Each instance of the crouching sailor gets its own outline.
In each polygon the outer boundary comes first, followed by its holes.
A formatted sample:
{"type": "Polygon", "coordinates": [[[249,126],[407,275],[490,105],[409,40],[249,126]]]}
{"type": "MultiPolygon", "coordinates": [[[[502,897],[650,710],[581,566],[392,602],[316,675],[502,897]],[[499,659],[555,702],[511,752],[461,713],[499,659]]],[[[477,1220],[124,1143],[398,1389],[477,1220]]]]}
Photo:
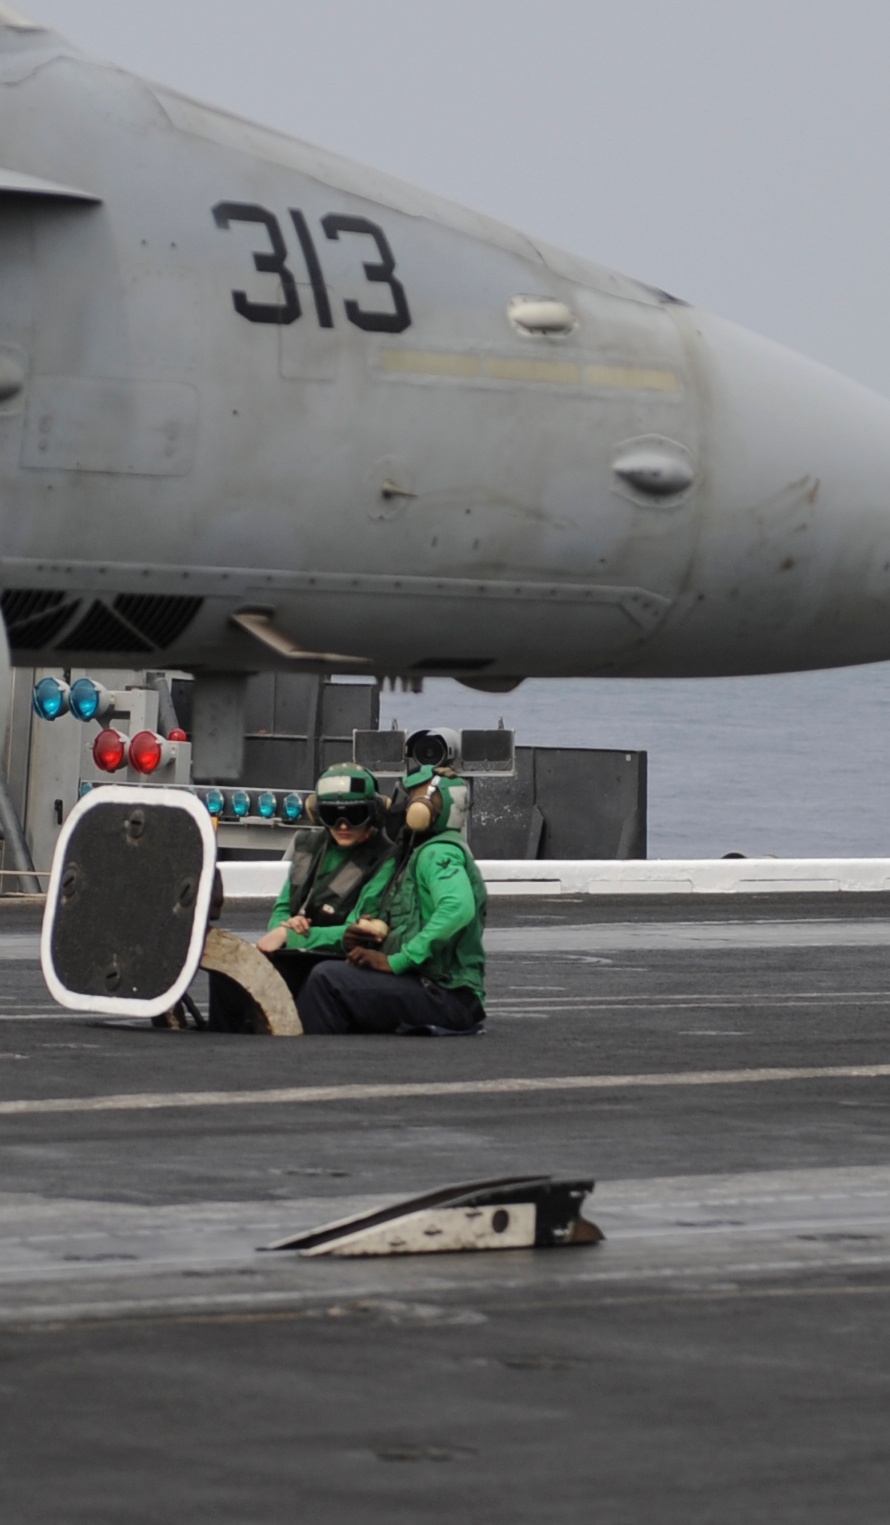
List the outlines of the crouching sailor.
{"type": "Polygon", "coordinates": [[[378,881],[367,886],[348,925],[337,936],[347,955],[345,962],[318,964],[311,972],[298,1000],[300,1016],[306,1034],[389,1033],[444,1036],[480,1032],[484,1021],[484,965],[483,936],[486,907],[485,884],[461,831],[469,808],[469,785],[449,772],[423,768],[402,779],[408,805],[399,858],[386,868],[391,880],[381,899],[378,881]]]}
{"type": "MultiPolygon", "coordinates": [[[[319,778],[314,796],[307,802],[307,815],[315,824],[296,830],[290,871],[269,920],[269,929],[257,944],[286,982],[295,1000],[316,963],[343,958],[342,929],[366,888],[373,891],[371,900],[379,899],[390,879],[395,849],[381,828],[389,801],[380,794],[374,775],[353,763],[343,763],[327,769],[319,778]]],[[[222,974],[210,975],[210,1029],[233,1032],[253,1030],[251,1016],[241,988],[222,974]]]]}

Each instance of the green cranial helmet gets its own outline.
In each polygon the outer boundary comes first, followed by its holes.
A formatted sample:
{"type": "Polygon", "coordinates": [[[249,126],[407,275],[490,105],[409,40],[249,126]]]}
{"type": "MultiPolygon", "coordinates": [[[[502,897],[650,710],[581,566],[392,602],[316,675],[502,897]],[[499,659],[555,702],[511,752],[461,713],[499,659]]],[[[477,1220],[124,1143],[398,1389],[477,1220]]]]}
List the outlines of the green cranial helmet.
{"type": "Polygon", "coordinates": [[[401,783],[404,790],[408,792],[422,785],[432,785],[442,798],[442,808],[439,814],[427,829],[433,834],[447,830],[460,831],[464,828],[469,814],[470,804],[470,787],[463,779],[427,766],[415,770],[402,778],[401,783]]]}
{"type": "Polygon", "coordinates": [[[319,778],[316,788],[316,795],[319,802],[351,802],[359,800],[372,801],[378,794],[378,784],[374,776],[366,769],[354,763],[350,762],[334,765],[326,769],[319,778]]]}
{"type": "Polygon", "coordinates": [[[387,803],[379,794],[376,779],[367,769],[350,762],[335,765],[326,769],[318,781],[315,793],[307,803],[307,812],[314,821],[331,830],[343,826],[356,830],[379,826],[387,803]]]}

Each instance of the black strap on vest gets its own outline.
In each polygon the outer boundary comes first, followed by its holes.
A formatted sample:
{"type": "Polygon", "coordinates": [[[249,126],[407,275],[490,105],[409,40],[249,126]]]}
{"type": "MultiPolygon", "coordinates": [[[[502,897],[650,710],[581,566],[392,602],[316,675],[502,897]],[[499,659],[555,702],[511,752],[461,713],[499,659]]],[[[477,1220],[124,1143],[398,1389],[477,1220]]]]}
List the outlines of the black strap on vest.
{"type": "MultiPolygon", "coordinates": [[[[386,841],[376,837],[356,847],[321,887],[319,883],[329,838],[327,832],[321,828],[318,841],[309,840],[304,847],[298,840],[291,870],[291,915],[309,915],[314,925],[335,925],[345,921],[364,885],[377,871],[388,855],[386,841]]],[[[315,831],[303,831],[303,838],[315,838],[315,831]]]]}
{"type": "Polygon", "coordinates": [[[291,883],[290,915],[305,915],[309,905],[327,845],[327,835],[322,828],[309,828],[298,833],[289,875],[291,883]],[[307,844],[301,845],[301,838],[307,844]]]}

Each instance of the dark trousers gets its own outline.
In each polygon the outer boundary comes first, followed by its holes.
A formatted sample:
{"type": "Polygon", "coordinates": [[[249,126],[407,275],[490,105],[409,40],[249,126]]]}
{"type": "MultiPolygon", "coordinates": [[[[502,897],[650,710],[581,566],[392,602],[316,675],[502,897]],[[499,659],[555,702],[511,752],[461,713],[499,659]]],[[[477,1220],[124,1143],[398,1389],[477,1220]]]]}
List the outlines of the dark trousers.
{"type": "Polygon", "coordinates": [[[316,966],[305,983],[299,1001],[299,1012],[304,1031],[309,1034],[386,1033],[437,1035],[474,1033],[480,1031],[485,1015],[484,1009],[475,994],[467,989],[447,990],[428,981],[405,975],[398,976],[360,968],[344,962],[330,962],[316,966]]]}
{"type": "MultiPolygon", "coordinates": [[[[254,1032],[253,1004],[242,988],[228,977],[212,971],[209,975],[209,1000],[208,1023],[210,1030],[228,1032],[254,1032]]],[[[299,1008],[299,999],[304,985],[317,965],[330,962],[329,956],[308,952],[283,950],[267,956],[270,962],[286,983],[299,1008]]]]}

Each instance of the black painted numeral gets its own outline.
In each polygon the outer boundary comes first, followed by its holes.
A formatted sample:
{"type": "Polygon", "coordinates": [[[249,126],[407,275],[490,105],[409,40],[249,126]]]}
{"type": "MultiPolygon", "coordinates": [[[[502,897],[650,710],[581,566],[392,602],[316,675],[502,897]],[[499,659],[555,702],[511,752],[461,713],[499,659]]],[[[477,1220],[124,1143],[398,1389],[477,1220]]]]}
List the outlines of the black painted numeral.
{"type": "Polygon", "coordinates": [[[380,264],[366,263],[362,266],[368,283],[381,283],[388,286],[392,294],[394,310],[390,312],[368,312],[352,299],[345,303],[346,316],[352,324],[366,331],[400,333],[409,327],[412,321],[404,286],[395,276],[395,260],[383,230],[370,220],[347,215],[329,214],[322,219],[322,226],[329,240],[338,240],[341,233],[367,236],[373,239],[380,255],[380,264]]]}
{"type": "Polygon", "coordinates": [[[298,209],[291,209],[290,213],[301,248],[312,288],[319,324],[322,329],[330,329],[334,327],[334,322],[324,276],[315,246],[303,212],[298,209]]]}
{"type": "MultiPolygon", "coordinates": [[[[295,323],[302,315],[296,280],[288,264],[288,249],[277,217],[260,205],[221,201],[213,210],[214,221],[220,229],[227,230],[235,222],[259,224],[265,228],[271,249],[252,253],[255,267],[260,274],[277,275],[283,300],[275,304],[252,301],[244,290],[233,290],[232,301],[237,313],[252,323],[282,326],[295,323]]],[[[379,262],[364,262],[362,266],[367,283],[385,285],[391,294],[392,311],[367,310],[354,299],[344,301],[345,315],[350,323],[367,332],[401,333],[412,325],[412,318],[404,287],[396,275],[395,259],[385,234],[378,225],[365,218],[333,213],[323,217],[321,225],[329,241],[338,241],[342,233],[372,239],[379,255],[379,262]]],[[[308,275],[320,329],[333,329],[335,325],[327,286],[315,242],[303,211],[291,208],[290,214],[308,275]]]]}
{"type": "Polygon", "coordinates": [[[288,252],[277,218],[267,210],[257,205],[222,202],[214,208],[213,215],[218,228],[228,229],[232,222],[256,223],[265,226],[273,252],[255,252],[253,256],[255,267],[259,273],[278,275],[284,300],[276,305],[252,302],[244,291],[238,290],[232,292],[234,309],[250,322],[261,324],[290,325],[300,318],[301,310],[295,279],[287,264],[288,252]]]}

